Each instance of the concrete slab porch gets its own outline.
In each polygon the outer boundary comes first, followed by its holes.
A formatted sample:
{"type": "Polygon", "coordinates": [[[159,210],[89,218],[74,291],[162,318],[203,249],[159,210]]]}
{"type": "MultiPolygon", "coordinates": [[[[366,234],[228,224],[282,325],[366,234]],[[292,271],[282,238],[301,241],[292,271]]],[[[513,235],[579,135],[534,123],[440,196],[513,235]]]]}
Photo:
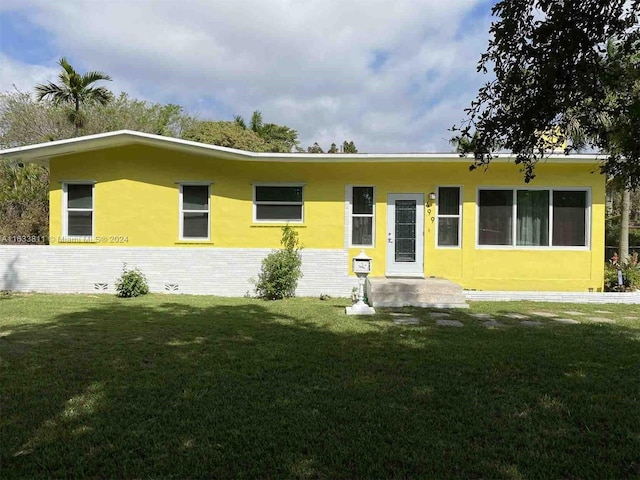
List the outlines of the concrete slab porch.
{"type": "Polygon", "coordinates": [[[368,277],[366,284],[367,297],[372,307],[400,307],[407,306],[441,308],[469,308],[461,286],[449,280],[442,278],[404,278],[368,277]]]}

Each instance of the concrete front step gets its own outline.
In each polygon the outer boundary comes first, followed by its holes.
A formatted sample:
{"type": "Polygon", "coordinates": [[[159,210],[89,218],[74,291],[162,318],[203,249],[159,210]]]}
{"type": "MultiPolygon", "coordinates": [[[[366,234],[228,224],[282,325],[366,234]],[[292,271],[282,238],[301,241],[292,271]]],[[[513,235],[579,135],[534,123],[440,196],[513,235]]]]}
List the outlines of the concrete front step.
{"type": "Polygon", "coordinates": [[[374,307],[399,307],[406,306],[448,308],[469,308],[461,286],[448,280],[440,278],[426,278],[422,279],[410,278],[374,278],[367,278],[366,288],[368,301],[374,307]]]}

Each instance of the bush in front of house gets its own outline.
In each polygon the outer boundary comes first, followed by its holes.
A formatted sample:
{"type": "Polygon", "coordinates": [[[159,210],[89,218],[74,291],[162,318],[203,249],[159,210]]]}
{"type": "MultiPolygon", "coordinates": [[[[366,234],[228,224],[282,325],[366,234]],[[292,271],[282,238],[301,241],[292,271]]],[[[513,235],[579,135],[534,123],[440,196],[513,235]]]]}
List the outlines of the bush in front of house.
{"type": "Polygon", "coordinates": [[[636,251],[630,258],[629,261],[623,264],[618,262],[618,257],[616,253],[611,260],[605,264],[605,272],[604,287],[605,291],[632,291],[640,288],[640,268],[638,254],[636,251]],[[623,285],[619,285],[618,280],[618,270],[621,270],[623,279],[623,285]]]}
{"type": "Polygon", "coordinates": [[[298,233],[288,225],[282,228],[282,236],[281,241],[282,249],[274,251],[263,259],[261,270],[256,283],[256,293],[259,298],[270,300],[278,300],[295,296],[295,291],[299,280],[302,276],[301,266],[302,262],[300,251],[302,247],[299,242],[298,237],[298,233]]]}
{"type": "Polygon", "coordinates": [[[117,296],[123,298],[129,298],[141,296],[149,293],[149,287],[146,278],[142,272],[138,268],[131,269],[127,269],[126,262],[123,267],[123,272],[115,284],[117,296]]]}

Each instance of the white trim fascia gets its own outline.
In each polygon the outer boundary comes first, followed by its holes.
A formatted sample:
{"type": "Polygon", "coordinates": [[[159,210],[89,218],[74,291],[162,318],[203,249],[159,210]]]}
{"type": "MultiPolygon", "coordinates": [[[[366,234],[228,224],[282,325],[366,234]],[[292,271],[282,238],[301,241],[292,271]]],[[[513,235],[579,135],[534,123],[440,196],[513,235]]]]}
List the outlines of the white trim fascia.
{"type": "MultiPolygon", "coordinates": [[[[417,162],[440,163],[467,163],[473,160],[473,156],[461,156],[457,153],[363,153],[353,154],[263,153],[251,152],[181,139],[127,130],[116,131],[0,150],[0,157],[13,160],[48,165],[49,159],[58,156],[129,145],[145,145],[171,149],[221,159],[243,161],[324,163],[377,162],[417,162]]],[[[572,155],[550,154],[542,159],[541,163],[585,163],[598,162],[608,158],[603,154],[576,154],[572,155]]],[[[513,162],[517,156],[509,153],[497,153],[492,156],[492,162],[507,163],[513,162]]]]}

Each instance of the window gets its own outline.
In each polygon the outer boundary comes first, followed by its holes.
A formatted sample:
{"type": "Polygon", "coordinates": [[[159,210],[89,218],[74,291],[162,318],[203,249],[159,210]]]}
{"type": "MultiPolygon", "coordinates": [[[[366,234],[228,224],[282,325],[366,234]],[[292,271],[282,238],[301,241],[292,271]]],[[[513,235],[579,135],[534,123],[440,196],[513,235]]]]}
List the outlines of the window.
{"type": "Polygon", "coordinates": [[[86,183],[69,183],[63,184],[64,224],[64,235],[71,237],[93,237],[93,191],[94,185],[86,183]]]}
{"type": "Polygon", "coordinates": [[[587,190],[505,189],[480,190],[478,197],[478,245],[485,246],[546,247],[588,247],[588,225],[589,209],[587,205],[587,190]]]}
{"type": "Polygon", "coordinates": [[[461,200],[460,195],[461,191],[460,187],[438,187],[438,194],[437,214],[438,220],[437,227],[438,231],[437,236],[437,245],[440,247],[460,247],[461,209],[461,200]]]}
{"type": "Polygon", "coordinates": [[[587,246],[587,237],[586,233],[587,229],[587,191],[553,191],[553,244],[559,246],[587,246]]]}
{"type": "Polygon", "coordinates": [[[374,213],[375,205],[374,198],[374,187],[360,186],[353,186],[351,196],[351,246],[373,246],[374,226],[374,213]]]}
{"type": "Polygon", "coordinates": [[[185,240],[209,240],[210,224],[210,184],[196,184],[190,185],[182,184],[180,187],[180,239],[185,240]]]}
{"type": "Polygon", "coordinates": [[[303,185],[254,185],[254,221],[263,222],[302,222],[303,218],[303,185]]]}
{"type": "Polygon", "coordinates": [[[510,190],[481,190],[479,193],[479,214],[478,218],[479,230],[479,237],[478,241],[480,245],[512,245],[512,218],[513,192],[510,190]]]}

